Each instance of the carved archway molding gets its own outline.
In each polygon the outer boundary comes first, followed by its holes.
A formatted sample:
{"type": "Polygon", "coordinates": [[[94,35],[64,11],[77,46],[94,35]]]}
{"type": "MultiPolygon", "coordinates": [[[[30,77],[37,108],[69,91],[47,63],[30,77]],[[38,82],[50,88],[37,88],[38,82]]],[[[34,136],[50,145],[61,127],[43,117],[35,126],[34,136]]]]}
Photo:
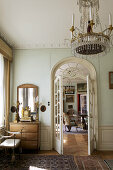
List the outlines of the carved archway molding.
{"type": "Polygon", "coordinates": [[[92,79],[94,94],[95,94],[94,101],[95,113],[94,118],[95,130],[94,128],[95,134],[95,149],[98,149],[98,113],[97,96],[97,84],[96,71],[93,65],[88,61],[84,59],[73,57],[67,57],[69,58],[65,58],[56,63],[53,67],[51,71],[51,149],[53,148],[54,140],[54,136],[53,138],[54,132],[54,82],[55,74],[57,70],[58,69],[63,65],[71,62],[75,62],[74,63],[82,65],[88,69],[90,78],[92,79]]]}

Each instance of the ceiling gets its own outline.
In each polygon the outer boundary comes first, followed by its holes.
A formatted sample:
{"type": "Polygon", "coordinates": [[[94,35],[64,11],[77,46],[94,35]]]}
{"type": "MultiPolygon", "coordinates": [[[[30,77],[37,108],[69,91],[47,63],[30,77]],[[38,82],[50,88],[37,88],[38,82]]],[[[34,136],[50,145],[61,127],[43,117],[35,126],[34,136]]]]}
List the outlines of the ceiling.
{"type": "MultiPolygon", "coordinates": [[[[77,4],[77,0],[0,0],[0,33],[3,38],[14,48],[19,49],[26,49],[47,48],[69,48],[70,46],[70,32],[69,30],[71,26],[72,19],[72,14],[75,13],[75,23],[79,28],[79,22],[80,16],[77,4]]],[[[101,18],[103,28],[108,25],[108,16],[109,12],[111,12],[113,17],[113,0],[100,0],[100,20],[101,18]]]]}
{"type": "Polygon", "coordinates": [[[60,76],[64,77],[63,78],[63,84],[65,84],[69,85],[71,83],[82,83],[86,82],[87,75],[89,75],[89,70],[87,68],[80,64],[73,62],[69,62],[71,63],[67,63],[61,66],[60,67],[56,72],[55,77],[60,76]]]}

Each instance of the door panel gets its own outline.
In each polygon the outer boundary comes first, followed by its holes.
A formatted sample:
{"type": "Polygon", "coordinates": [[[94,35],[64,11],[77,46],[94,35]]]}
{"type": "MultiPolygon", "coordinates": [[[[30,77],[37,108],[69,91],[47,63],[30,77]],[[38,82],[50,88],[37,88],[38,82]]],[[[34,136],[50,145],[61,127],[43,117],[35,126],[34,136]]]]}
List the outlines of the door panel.
{"type": "Polygon", "coordinates": [[[59,75],[54,81],[54,148],[59,154],[63,154],[63,145],[62,147],[63,143],[62,145],[63,141],[62,143],[63,137],[63,131],[62,127],[63,123],[62,117],[63,113],[63,95],[62,91],[63,93],[62,84],[62,79],[59,75]]]}
{"type": "Polygon", "coordinates": [[[93,98],[94,100],[93,86],[92,82],[89,76],[87,76],[87,105],[88,119],[88,153],[89,155],[93,152],[94,148],[94,121],[93,117],[94,113],[94,106],[93,108],[94,103],[93,98]]]}

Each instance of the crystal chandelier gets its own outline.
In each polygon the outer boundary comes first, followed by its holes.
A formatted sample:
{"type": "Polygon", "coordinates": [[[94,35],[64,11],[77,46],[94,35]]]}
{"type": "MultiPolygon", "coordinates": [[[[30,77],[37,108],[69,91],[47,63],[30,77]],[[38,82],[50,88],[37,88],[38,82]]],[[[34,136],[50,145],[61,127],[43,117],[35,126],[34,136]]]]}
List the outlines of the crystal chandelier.
{"type": "Polygon", "coordinates": [[[99,15],[98,16],[99,6],[99,0],[78,0],[77,3],[79,6],[79,10],[81,14],[80,25],[81,31],[79,28],[75,27],[74,26],[74,13],[72,16],[72,26],[70,30],[71,32],[71,42],[72,52],[74,55],[75,56],[80,57],[89,56],[100,55],[108,52],[112,44],[111,33],[113,29],[112,25],[112,21],[111,14],[109,14],[109,27],[102,31],[98,32],[94,31],[100,24],[99,15]]]}

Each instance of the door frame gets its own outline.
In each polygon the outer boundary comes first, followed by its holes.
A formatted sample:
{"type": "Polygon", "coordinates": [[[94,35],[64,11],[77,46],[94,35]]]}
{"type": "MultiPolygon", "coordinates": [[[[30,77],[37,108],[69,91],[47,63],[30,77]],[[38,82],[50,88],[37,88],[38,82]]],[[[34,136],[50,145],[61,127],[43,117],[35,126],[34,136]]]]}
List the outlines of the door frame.
{"type": "Polygon", "coordinates": [[[54,81],[54,110],[55,108],[54,112],[55,110],[54,117],[55,115],[54,120],[54,148],[59,154],[63,154],[63,142],[62,144],[63,136],[63,120],[62,118],[63,114],[62,116],[63,108],[63,98],[62,83],[62,76],[57,76],[54,81]],[[60,132],[59,134],[58,130],[59,128],[60,132]]]}
{"type": "Polygon", "coordinates": [[[69,58],[65,58],[56,63],[53,67],[51,71],[51,148],[54,148],[54,82],[55,74],[58,68],[59,68],[63,65],[67,63],[74,62],[78,64],[80,64],[87,68],[89,71],[90,78],[91,78],[93,82],[93,86],[94,90],[93,88],[95,94],[94,97],[94,105],[95,109],[94,122],[95,125],[94,130],[94,137],[95,139],[94,144],[94,148],[97,149],[98,149],[98,111],[97,94],[97,80],[96,71],[93,65],[88,61],[84,59],[75,57],[67,57],[69,58]]]}

